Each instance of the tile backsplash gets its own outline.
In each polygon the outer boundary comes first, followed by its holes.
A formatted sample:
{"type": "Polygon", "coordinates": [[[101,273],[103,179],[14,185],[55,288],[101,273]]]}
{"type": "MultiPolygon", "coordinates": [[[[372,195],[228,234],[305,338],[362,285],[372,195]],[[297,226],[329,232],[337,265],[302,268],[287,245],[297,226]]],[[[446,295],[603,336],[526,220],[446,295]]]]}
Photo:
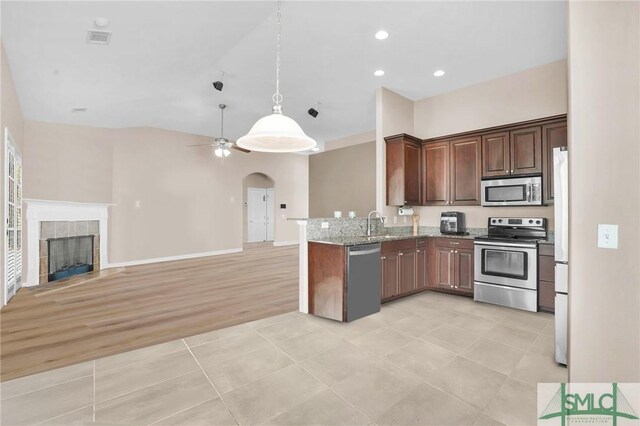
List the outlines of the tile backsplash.
{"type": "Polygon", "coordinates": [[[40,239],[45,240],[51,238],[57,238],[90,235],[99,235],[99,221],[95,220],[91,221],[42,221],[40,231],[40,239]]]}

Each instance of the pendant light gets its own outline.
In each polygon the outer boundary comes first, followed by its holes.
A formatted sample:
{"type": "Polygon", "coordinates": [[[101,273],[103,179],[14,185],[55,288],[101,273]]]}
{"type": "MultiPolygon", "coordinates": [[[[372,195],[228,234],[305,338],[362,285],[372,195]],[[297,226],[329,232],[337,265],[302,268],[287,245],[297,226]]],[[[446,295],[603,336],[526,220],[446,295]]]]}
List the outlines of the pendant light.
{"type": "Polygon", "coordinates": [[[254,151],[278,153],[306,151],[311,149],[316,146],[316,141],[306,135],[299,125],[292,119],[282,114],[282,96],[280,93],[280,39],[281,17],[281,1],[277,0],[277,30],[276,45],[277,49],[276,62],[276,91],[272,98],[274,103],[271,114],[260,119],[254,124],[249,133],[237,140],[236,144],[240,147],[254,151]]]}

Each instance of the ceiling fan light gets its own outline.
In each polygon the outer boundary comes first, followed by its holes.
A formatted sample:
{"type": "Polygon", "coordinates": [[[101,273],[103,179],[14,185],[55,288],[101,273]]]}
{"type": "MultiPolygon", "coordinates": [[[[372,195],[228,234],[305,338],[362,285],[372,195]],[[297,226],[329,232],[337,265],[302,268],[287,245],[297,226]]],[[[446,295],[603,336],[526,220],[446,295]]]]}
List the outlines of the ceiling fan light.
{"type": "Polygon", "coordinates": [[[231,153],[229,149],[225,148],[224,148],[222,152],[224,156],[224,157],[228,157],[231,153]]]}
{"type": "Polygon", "coordinates": [[[222,148],[219,147],[214,150],[215,157],[216,156],[221,158],[223,156],[223,152],[222,148]]]}
{"type": "Polygon", "coordinates": [[[299,125],[293,119],[275,111],[270,115],[266,116],[258,120],[253,126],[247,135],[240,138],[236,141],[237,146],[254,151],[276,153],[295,152],[306,151],[316,146],[316,141],[305,134],[299,125]]]}

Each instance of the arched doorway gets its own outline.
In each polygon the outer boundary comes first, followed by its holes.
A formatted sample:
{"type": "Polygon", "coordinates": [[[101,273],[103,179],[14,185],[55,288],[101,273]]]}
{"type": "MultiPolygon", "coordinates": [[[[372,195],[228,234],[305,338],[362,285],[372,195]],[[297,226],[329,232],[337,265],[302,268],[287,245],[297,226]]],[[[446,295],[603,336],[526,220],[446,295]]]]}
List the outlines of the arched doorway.
{"type": "Polygon", "coordinates": [[[265,242],[274,240],[275,226],[275,181],[268,176],[262,173],[253,173],[243,178],[243,243],[250,243],[265,242]]]}

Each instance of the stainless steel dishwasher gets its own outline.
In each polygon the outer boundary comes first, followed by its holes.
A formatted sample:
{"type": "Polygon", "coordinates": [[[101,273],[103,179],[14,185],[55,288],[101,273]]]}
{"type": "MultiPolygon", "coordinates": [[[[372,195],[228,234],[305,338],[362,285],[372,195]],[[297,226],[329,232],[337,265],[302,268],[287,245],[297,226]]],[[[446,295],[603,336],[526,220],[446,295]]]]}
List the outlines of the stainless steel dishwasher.
{"type": "Polygon", "coordinates": [[[381,297],[381,272],[380,243],[353,246],[349,247],[347,253],[347,272],[346,295],[346,321],[349,322],[375,313],[380,311],[381,297]]]}

